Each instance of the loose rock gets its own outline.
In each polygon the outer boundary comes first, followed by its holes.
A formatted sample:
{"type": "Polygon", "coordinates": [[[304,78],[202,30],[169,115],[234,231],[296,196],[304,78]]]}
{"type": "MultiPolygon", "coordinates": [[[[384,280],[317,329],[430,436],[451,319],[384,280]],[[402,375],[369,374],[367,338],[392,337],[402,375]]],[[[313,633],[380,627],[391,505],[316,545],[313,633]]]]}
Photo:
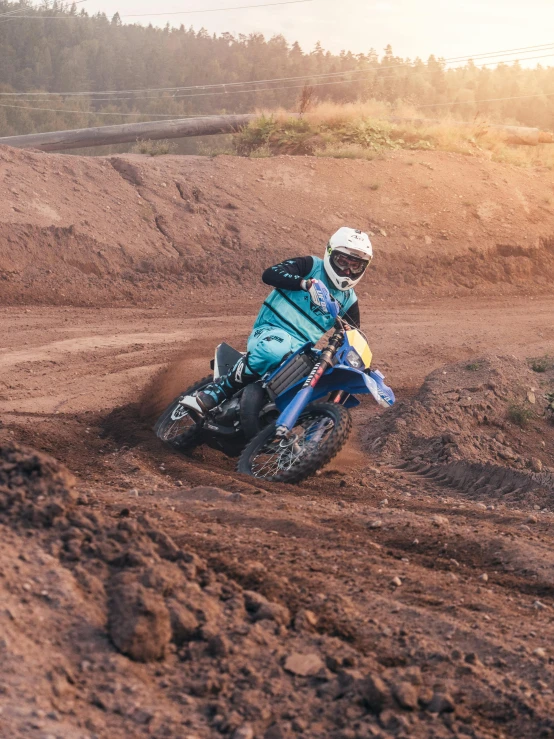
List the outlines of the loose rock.
{"type": "Polygon", "coordinates": [[[384,682],[379,676],[370,674],[364,679],[360,685],[360,694],[368,709],[375,714],[380,714],[384,707],[390,703],[391,697],[390,691],[384,682]]]}
{"type": "Polygon", "coordinates": [[[451,696],[446,693],[435,693],[427,707],[427,710],[432,713],[446,713],[453,712],[455,708],[454,702],[451,696]]]}
{"type": "Polygon", "coordinates": [[[251,726],[245,724],[234,731],[233,736],[232,734],[233,739],[254,739],[254,731],[251,726]]]}
{"type": "Polygon", "coordinates": [[[272,620],[285,626],[289,624],[291,619],[289,610],[284,606],[269,601],[262,595],[254,591],[244,591],[245,606],[247,610],[252,616],[254,621],[257,621],[265,619],[272,620]]]}
{"type": "Polygon", "coordinates": [[[311,611],[307,609],[300,609],[296,615],[294,621],[294,625],[295,629],[299,631],[302,630],[313,631],[318,621],[317,616],[311,611]]]}
{"type": "Polygon", "coordinates": [[[401,707],[407,710],[415,710],[418,706],[418,693],[416,688],[411,683],[405,682],[401,682],[393,686],[392,691],[395,698],[401,707]]]}
{"type": "Polygon", "coordinates": [[[190,610],[180,603],[172,599],[167,603],[169,612],[172,632],[172,640],[178,647],[195,638],[198,632],[199,624],[197,618],[190,610]]]}
{"type": "Polygon", "coordinates": [[[109,617],[108,626],[111,639],[119,651],[137,661],[146,662],[162,659],[165,655],[171,636],[171,628],[169,612],[161,596],[135,582],[125,582],[112,589],[109,601],[109,617]]]}
{"type": "Polygon", "coordinates": [[[537,458],[531,458],[530,463],[531,468],[533,472],[538,473],[542,472],[543,470],[543,464],[541,460],[537,458]]]}
{"type": "Polygon", "coordinates": [[[303,677],[315,675],[324,667],[324,664],[320,657],[316,654],[309,654],[293,653],[286,658],[284,666],[285,670],[299,676],[303,676],[303,677]]]}

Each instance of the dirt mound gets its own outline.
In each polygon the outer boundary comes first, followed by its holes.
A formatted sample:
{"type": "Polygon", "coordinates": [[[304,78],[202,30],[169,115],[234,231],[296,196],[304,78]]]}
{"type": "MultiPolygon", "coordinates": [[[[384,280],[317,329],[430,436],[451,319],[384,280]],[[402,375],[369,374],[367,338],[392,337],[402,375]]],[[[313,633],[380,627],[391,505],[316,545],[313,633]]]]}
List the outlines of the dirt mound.
{"type": "Polygon", "coordinates": [[[0,152],[0,268],[1,302],[82,305],[187,303],[189,312],[196,310],[207,300],[206,291],[215,288],[229,297],[262,297],[261,269],[286,257],[309,251],[319,254],[330,233],[347,223],[369,230],[375,245],[376,261],[362,288],[377,296],[388,296],[392,287],[421,296],[485,291],[502,294],[551,289],[554,272],[554,255],[549,237],[554,231],[554,214],[548,194],[552,188],[548,173],[525,170],[448,153],[396,151],[370,162],[286,156],[260,160],[231,157],[161,157],[154,159],[134,155],[108,158],[44,154],[1,147],[0,152]]]}
{"type": "MultiPolygon", "coordinates": [[[[98,735],[116,737],[133,735],[186,736],[291,737],[308,731],[307,736],[384,736],[409,727],[410,737],[427,737],[438,716],[464,715],[455,695],[413,666],[382,667],[371,653],[366,654],[328,632],[338,630],[331,609],[321,619],[311,611],[287,606],[252,589],[259,580],[261,564],[238,567],[236,562],[221,560],[218,572],[190,549],[181,547],[152,518],[121,509],[114,516],[102,515],[86,495],[76,498],[71,477],[52,459],[22,448],[5,446],[1,450],[2,534],[0,552],[2,598],[8,625],[1,643],[4,676],[10,675],[9,685],[0,694],[2,729],[18,737],[33,729],[42,729],[53,735],[72,736],[73,718],[98,735]],[[38,617],[47,652],[38,654],[32,639],[38,617]],[[9,496],[32,502],[40,516],[15,507],[9,496]],[[48,517],[49,528],[35,528],[43,523],[44,505],[58,505],[57,515],[48,517]],[[32,534],[34,550],[25,552],[23,533],[32,534]],[[107,637],[119,652],[138,663],[133,669],[126,658],[118,659],[107,637]],[[355,717],[356,734],[348,733],[346,716],[355,717]],[[224,573],[236,571],[250,589],[224,573]],[[21,605],[31,607],[31,618],[21,616],[21,605]],[[11,689],[19,680],[22,688],[16,695],[11,689]],[[155,671],[139,664],[157,662],[155,671]],[[18,605],[17,593],[25,594],[18,605]],[[41,659],[49,661],[45,671],[41,659]]],[[[232,498],[228,492],[211,487],[211,500],[232,498]]],[[[273,587],[278,593],[284,585],[273,577],[273,587]]],[[[199,489],[198,500],[205,500],[205,489],[199,489]]],[[[195,488],[187,496],[195,499],[195,488]]]]}
{"type": "Polygon", "coordinates": [[[77,496],[74,490],[74,477],[51,457],[17,445],[0,445],[0,521],[21,519],[31,524],[51,526],[70,509],[74,506],[77,496]]]}
{"type": "Polygon", "coordinates": [[[376,275],[399,288],[412,287],[416,294],[436,286],[441,289],[447,281],[451,283],[455,293],[487,289],[492,295],[500,288],[501,292],[525,289],[532,285],[548,290],[554,276],[554,238],[549,237],[541,238],[535,246],[527,248],[509,244],[498,244],[485,252],[475,248],[470,248],[467,253],[454,255],[445,254],[429,255],[423,258],[419,255],[408,255],[400,257],[395,254],[384,254],[382,264],[376,264],[376,275]]]}
{"type": "Polygon", "coordinates": [[[476,498],[498,498],[506,501],[550,505],[554,484],[554,429],[547,396],[554,388],[554,367],[545,373],[533,372],[526,363],[510,357],[488,357],[446,366],[430,374],[415,397],[399,404],[369,427],[365,442],[367,448],[400,465],[404,469],[428,476],[457,488],[476,498]]]}

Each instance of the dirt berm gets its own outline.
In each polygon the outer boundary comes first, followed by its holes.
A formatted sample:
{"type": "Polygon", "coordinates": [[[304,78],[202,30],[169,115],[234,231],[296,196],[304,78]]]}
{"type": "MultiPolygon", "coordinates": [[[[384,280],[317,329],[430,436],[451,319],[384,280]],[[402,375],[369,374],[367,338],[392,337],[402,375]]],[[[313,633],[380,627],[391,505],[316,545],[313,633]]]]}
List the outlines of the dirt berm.
{"type": "Polygon", "coordinates": [[[456,489],[470,497],[484,501],[549,506],[554,492],[554,417],[550,406],[554,380],[554,362],[546,372],[533,372],[527,364],[512,357],[487,357],[440,368],[428,376],[419,392],[413,397],[396,405],[391,411],[366,427],[365,444],[370,453],[380,452],[381,456],[408,471],[424,475],[456,489]]]}
{"type": "Polygon", "coordinates": [[[377,257],[363,289],[378,297],[403,292],[415,296],[465,294],[508,294],[546,291],[554,278],[554,212],[551,173],[513,167],[450,153],[396,151],[368,161],[283,156],[265,159],[186,157],[167,156],[154,159],[135,155],[100,158],[45,154],[2,147],[0,151],[0,303],[93,305],[162,303],[169,299],[199,303],[209,286],[224,291],[229,298],[239,297],[247,288],[253,298],[264,294],[259,280],[261,269],[287,256],[309,253],[320,254],[330,234],[345,223],[371,231],[377,257]]]}

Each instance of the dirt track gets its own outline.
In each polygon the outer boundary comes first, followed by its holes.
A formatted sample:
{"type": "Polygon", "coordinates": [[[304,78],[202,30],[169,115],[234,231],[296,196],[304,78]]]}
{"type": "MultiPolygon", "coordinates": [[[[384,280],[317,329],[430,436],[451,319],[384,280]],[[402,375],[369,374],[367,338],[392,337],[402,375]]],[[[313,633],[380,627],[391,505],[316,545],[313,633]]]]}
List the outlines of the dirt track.
{"type": "MultiPolygon", "coordinates": [[[[149,377],[182,351],[186,352],[188,379],[195,379],[207,373],[215,344],[221,339],[242,348],[256,314],[242,315],[244,304],[230,301],[223,306],[217,305],[201,317],[188,318],[168,309],[87,309],[33,307],[0,309],[0,379],[0,413],[12,412],[63,413],[105,410],[130,399],[130,386],[140,396],[149,377]]],[[[440,365],[486,354],[514,354],[521,358],[547,354],[554,340],[553,303],[549,298],[488,301],[461,299],[428,303],[411,301],[402,307],[368,299],[362,307],[363,326],[368,327],[376,364],[384,370],[393,387],[412,390],[419,386],[427,374],[440,365]]]]}
{"type": "MultiPolygon", "coordinates": [[[[190,378],[204,375],[216,336],[241,345],[253,316],[236,317],[231,304],[224,314],[184,319],[159,309],[100,310],[65,308],[3,308],[0,314],[0,386],[1,440],[16,440],[51,453],[79,476],[78,489],[92,508],[116,523],[122,509],[133,519],[145,513],[181,547],[199,554],[215,572],[288,608],[296,625],[289,628],[267,619],[240,638],[242,626],[226,633],[236,649],[211,657],[209,638],[192,651],[174,653],[158,664],[133,666],[102,637],[104,595],[83,585],[82,566],[68,559],[77,581],[39,550],[29,550],[22,535],[6,530],[2,563],[7,587],[5,665],[2,723],[10,736],[137,736],[214,737],[252,728],[256,737],[545,737],[554,735],[552,686],[553,587],[552,514],[487,500],[476,502],[462,492],[362,454],[356,440],[324,474],[299,487],[273,486],[265,492],[234,473],[234,461],[217,451],[201,448],[188,458],[166,451],[151,436],[146,415],[190,378]],[[296,677],[282,667],[287,655],[313,653],[327,664],[316,677],[296,677]],[[367,673],[383,676],[392,696],[377,710],[367,708],[367,673]],[[147,383],[167,362],[181,354],[181,360],[160,389],[139,401],[147,383]],[[54,662],[72,675],[68,689],[44,677],[54,662]],[[232,682],[214,691],[192,687],[193,678],[206,685],[224,670],[232,682]],[[241,670],[261,676],[233,694],[241,670]],[[65,610],[39,593],[56,588],[65,610]],[[5,675],[20,675],[24,663],[26,679],[16,684],[5,675]],[[7,548],[22,555],[15,571],[7,548]]],[[[462,300],[392,306],[382,301],[366,306],[364,314],[377,360],[401,398],[410,398],[431,369],[485,354],[543,355],[553,345],[553,299],[479,303],[462,300]]],[[[368,428],[376,411],[368,402],[355,414],[358,433],[368,428]]]]}
{"type": "Polygon", "coordinates": [[[519,169],[452,154],[398,151],[370,162],[283,157],[268,160],[51,156],[2,148],[0,158],[0,735],[38,739],[119,739],[143,736],[201,739],[224,736],[234,739],[448,739],[534,739],[554,736],[554,555],[554,424],[549,423],[545,394],[554,391],[554,365],[532,373],[526,358],[554,354],[554,219],[551,172],[519,169]],[[262,266],[308,251],[319,254],[330,232],[347,221],[372,231],[377,259],[360,291],[362,315],[377,365],[397,392],[399,404],[385,415],[368,401],[354,412],[356,436],[327,470],[300,486],[259,486],[235,473],[235,459],[205,446],[183,456],[161,447],[150,430],[155,414],[188,383],[206,374],[215,343],[223,339],[242,347],[265,289],[258,280],[262,266]],[[528,421],[522,429],[513,421],[514,408],[528,421]],[[17,447],[18,443],[53,456],[55,461],[17,447]]]}

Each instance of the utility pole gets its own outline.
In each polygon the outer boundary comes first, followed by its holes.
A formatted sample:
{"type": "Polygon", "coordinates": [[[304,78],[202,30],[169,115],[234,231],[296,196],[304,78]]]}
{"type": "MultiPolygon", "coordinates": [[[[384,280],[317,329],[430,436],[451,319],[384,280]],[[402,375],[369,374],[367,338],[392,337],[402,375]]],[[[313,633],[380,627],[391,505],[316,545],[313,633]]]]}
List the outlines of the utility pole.
{"type": "Polygon", "coordinates": [[[20,148],[32,148],[47,152],[133,142],[140,140],[156,140],[231,133],[235,133],[257,117],[255,114],[241,114],[237,115],[226,115],[125,124],[15,136],[0,138],[0,144],[20,148]]]}

